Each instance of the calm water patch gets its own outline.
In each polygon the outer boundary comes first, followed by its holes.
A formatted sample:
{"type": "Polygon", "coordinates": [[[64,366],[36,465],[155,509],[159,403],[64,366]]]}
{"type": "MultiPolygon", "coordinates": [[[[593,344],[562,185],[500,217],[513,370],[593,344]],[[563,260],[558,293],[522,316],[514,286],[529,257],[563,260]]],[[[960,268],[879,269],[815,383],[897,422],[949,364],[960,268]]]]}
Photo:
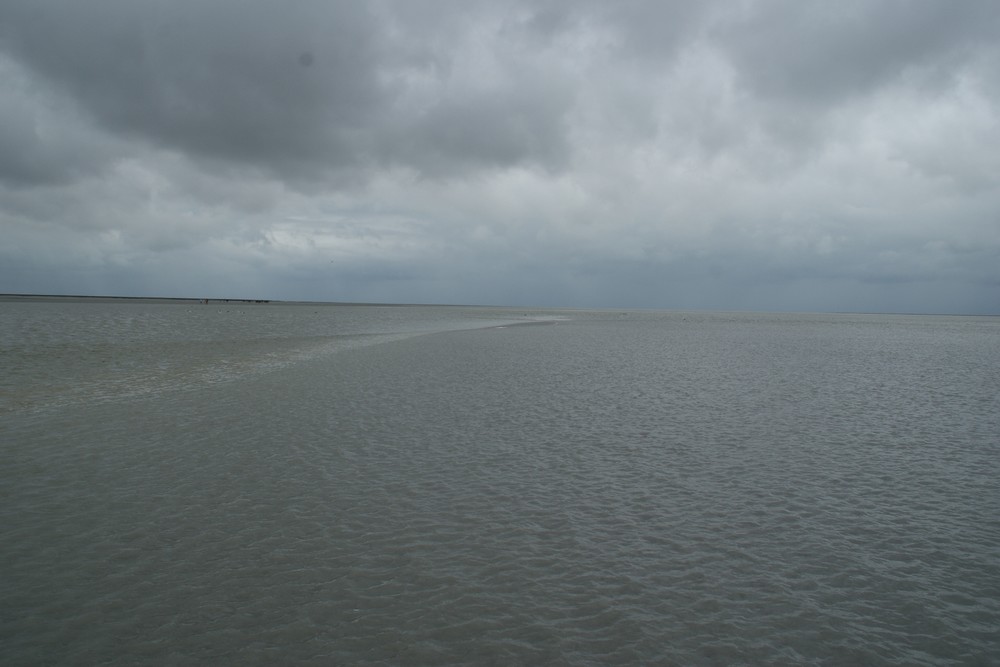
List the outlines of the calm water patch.
{"type": "Polygon", "coordinates": [[[991,664],[1000,658],[1000,321],[992,318],[533,311],[499,309],[270,306],[237,308],[128,304],[0,304],[0,432],[3,444],[3,663],[15,665],[62,664],[991,664]]]}

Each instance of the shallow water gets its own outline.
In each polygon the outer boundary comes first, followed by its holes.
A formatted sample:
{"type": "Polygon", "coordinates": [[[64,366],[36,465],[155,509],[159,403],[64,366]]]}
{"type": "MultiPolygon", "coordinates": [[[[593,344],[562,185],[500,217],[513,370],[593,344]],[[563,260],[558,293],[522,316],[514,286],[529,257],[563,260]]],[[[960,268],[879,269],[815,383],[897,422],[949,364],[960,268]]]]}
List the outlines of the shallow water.
{"type": "Polygon", "coordinates": [[[996,318],[535,311],[501,309],[254,306],[241,308],[128,304],[18,304],[0,304],[0,434],[3,443],[3,664],[992,664],[1000,659],[1000,323],[996,318]]]}

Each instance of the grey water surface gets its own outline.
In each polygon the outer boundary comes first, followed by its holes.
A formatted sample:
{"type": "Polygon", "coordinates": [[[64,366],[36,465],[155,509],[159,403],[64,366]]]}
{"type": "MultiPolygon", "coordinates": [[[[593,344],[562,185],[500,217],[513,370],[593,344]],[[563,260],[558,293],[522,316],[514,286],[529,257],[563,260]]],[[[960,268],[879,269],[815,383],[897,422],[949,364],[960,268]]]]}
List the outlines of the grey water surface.
{"type": "Polygon", "coordinates": [[[1000,661],[1000,318],[917,316],[524,310],[496,308],[235,304],[1,302],[0,307],[0,596],[0,663],[7,665],[371,664],[574,665],[989,665],[1000,661]]]}

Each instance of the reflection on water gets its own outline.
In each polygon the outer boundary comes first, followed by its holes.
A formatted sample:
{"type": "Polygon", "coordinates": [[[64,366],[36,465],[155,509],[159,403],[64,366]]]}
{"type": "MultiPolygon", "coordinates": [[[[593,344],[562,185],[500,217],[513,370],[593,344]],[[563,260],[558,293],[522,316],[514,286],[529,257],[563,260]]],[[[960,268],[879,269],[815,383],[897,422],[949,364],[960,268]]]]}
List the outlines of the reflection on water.
{"type": "Polygon", "coordinates": [[[428,332],[481,327],[563,316],[546,313],[482,308],[268,304],[237,303],[231,304],[96,302],[0,302],[0,362],[7,371],[0,379],[0,395],[8,407],[50,407],[83,401],[156,395],[166,391],[197,388],[209,384],[230,381],[345,349],[385,342],[428,332]]]}

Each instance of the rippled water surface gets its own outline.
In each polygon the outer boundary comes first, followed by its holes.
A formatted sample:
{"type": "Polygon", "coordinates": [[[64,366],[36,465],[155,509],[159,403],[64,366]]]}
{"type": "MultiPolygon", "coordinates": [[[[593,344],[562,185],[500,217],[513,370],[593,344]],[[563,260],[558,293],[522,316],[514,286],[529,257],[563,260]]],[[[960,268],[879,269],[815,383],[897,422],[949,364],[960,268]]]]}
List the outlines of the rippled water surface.
{"type": "Polygon", "coordinates": [[[508,665],[756,664],[987,665],[1000,661],[1000,318],[551,311],[476,308],[0,302],[0,388],[2,623],[0,662],[6,665],[87,664],[465,664],[508,665]]]}

